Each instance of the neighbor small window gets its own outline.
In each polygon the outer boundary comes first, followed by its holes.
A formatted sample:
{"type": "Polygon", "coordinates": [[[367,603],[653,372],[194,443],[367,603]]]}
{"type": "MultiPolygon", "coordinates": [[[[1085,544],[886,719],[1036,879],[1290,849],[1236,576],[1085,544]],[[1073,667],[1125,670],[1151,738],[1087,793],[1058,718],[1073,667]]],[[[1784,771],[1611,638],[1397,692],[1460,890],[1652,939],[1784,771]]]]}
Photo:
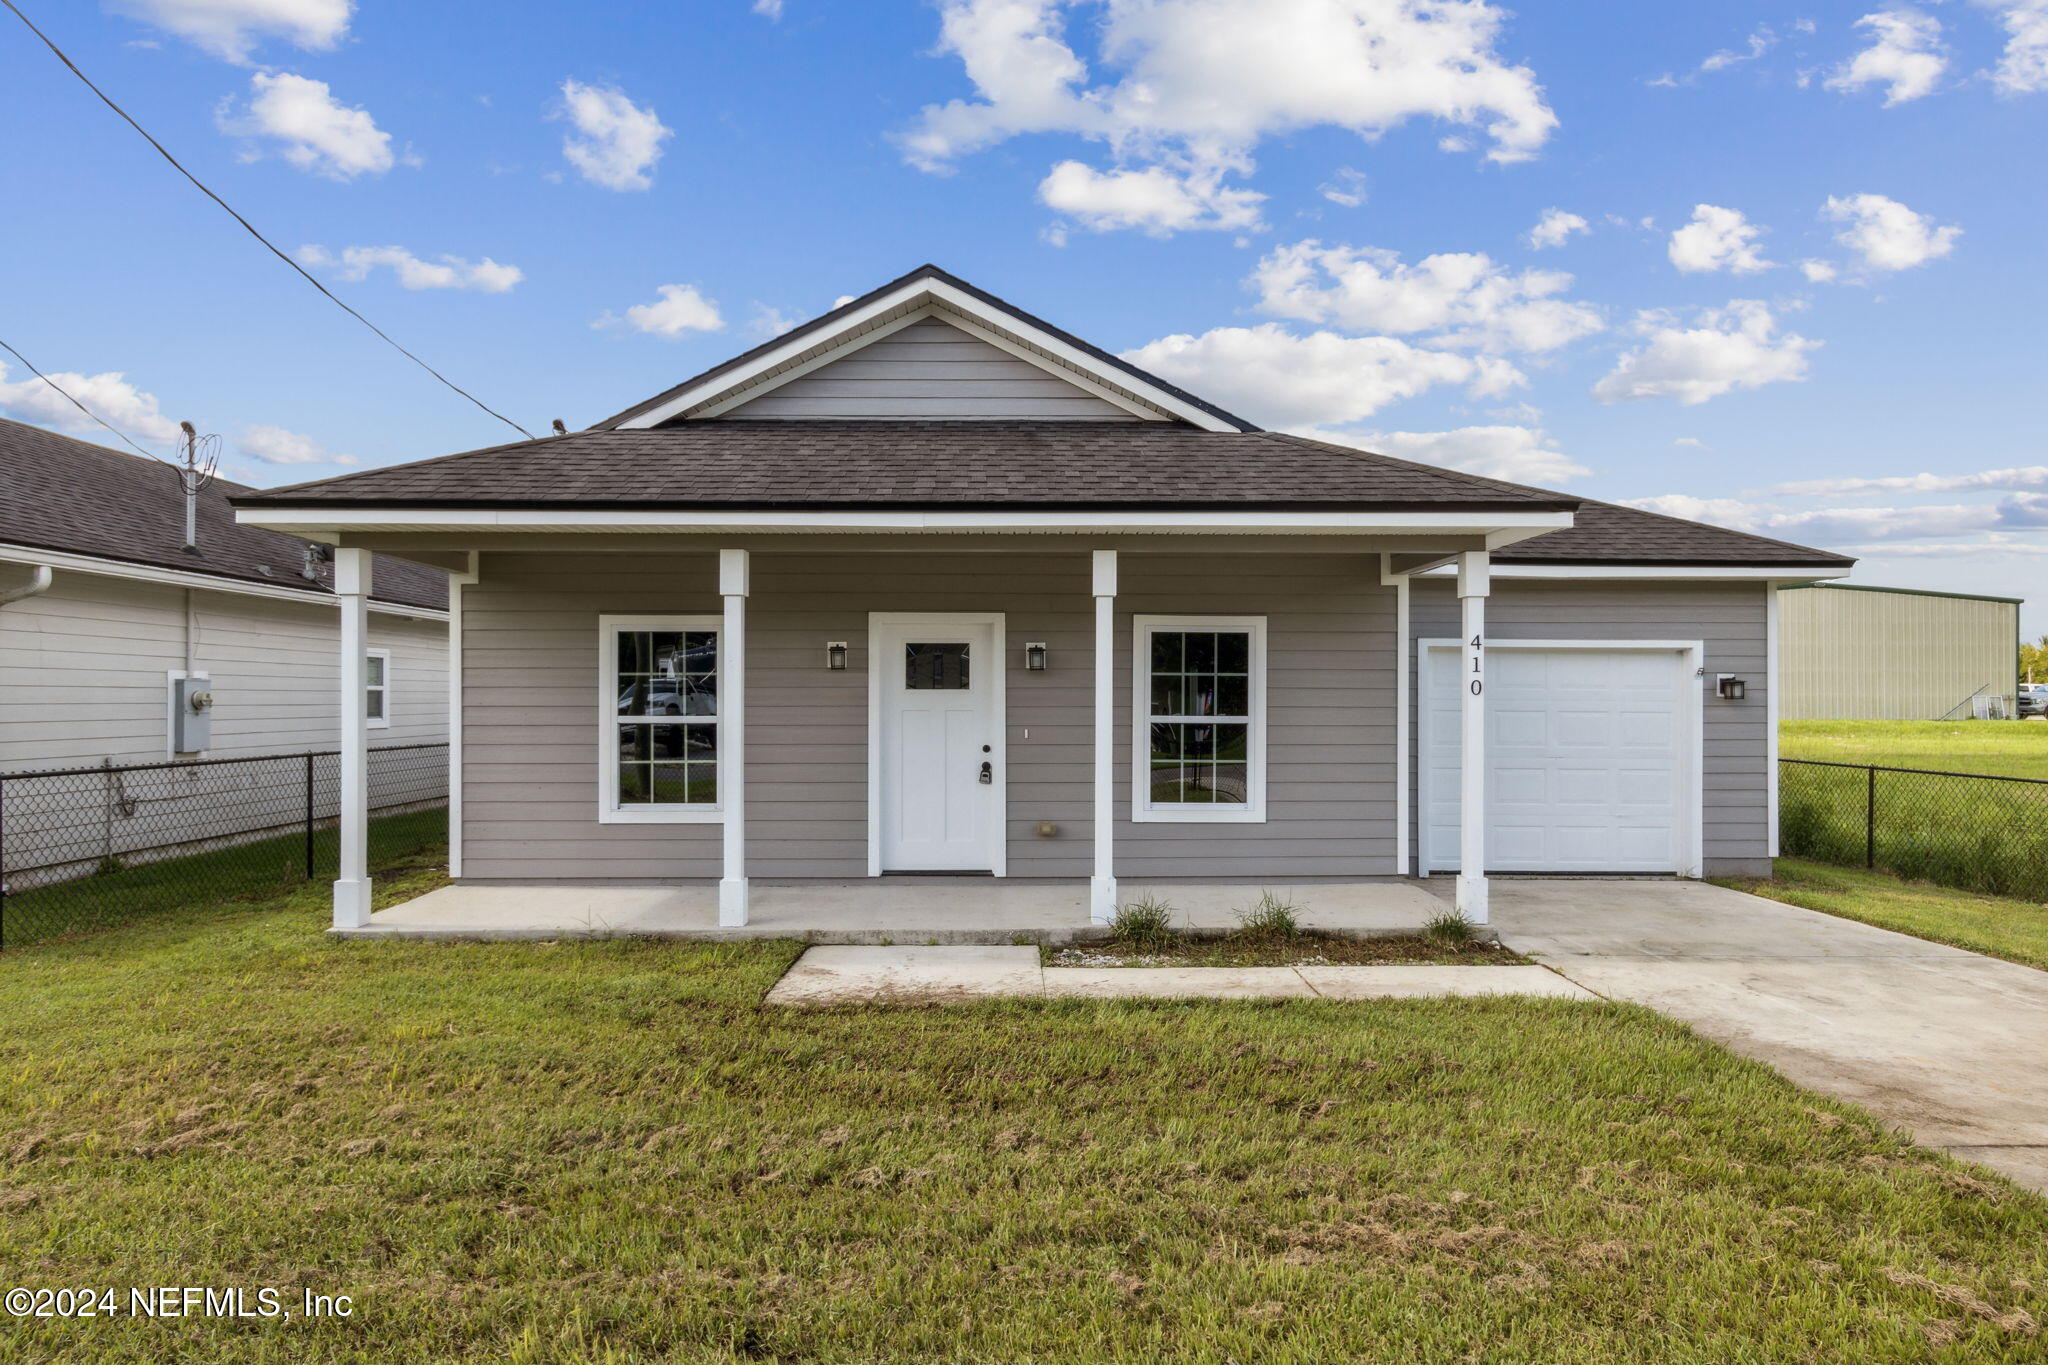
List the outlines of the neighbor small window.
{"type": "Polygon", "coordinates": [[[719,634],[716,618],[601,617],[601,822],[684,821],[716,817],[719,812],[719,634]]]}
{"type": "Polygon", "coordinates": [[[391,652],[387,649],[367,650],[366,663],[366,704],[367,724],[369,728],[388,728],[391,723],[391,652]]]}
{"type": "Polygon", "coordinates": [[[1136,677],[1133,818],[1139,821],[1255,822],[1264,820],[1264,618],[1137,618],[1134,624],[1136,677]]]}

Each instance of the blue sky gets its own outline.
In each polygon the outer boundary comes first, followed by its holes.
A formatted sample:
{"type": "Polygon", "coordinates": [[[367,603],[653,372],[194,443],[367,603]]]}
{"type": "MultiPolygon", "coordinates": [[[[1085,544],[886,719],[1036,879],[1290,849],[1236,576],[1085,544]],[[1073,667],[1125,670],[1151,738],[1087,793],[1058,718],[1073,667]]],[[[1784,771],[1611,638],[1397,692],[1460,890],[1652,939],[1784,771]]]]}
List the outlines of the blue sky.
{"type": "MultiPolygon", "coordinates": [[[[2039,597],[2048,608],[2048,403],[2041,141],[2048,128],[2048,0],[1649,7],[1557,2],[1516,11],[1471,0],[947,0],[943,4],[704,0],[624,7],[398,5],[378,0],[24,0],[28,13],[177,154],[347,300],[529,430],[588,423],[928,259],[1265,423],[1599,497],[1629,500],[1864,555],[1859,580],[2039,597]]],[[[0,334],[149,446],[182,416],[221,436],[230,472],[269,485],[491,444],[514,434],[422,375],[297,280],[165,166],[13,21],[0,15],[6,249],[0,252],[0,334]]],[[[0,412],[91,437],[16,364],[0,378],[0,412]]]]}

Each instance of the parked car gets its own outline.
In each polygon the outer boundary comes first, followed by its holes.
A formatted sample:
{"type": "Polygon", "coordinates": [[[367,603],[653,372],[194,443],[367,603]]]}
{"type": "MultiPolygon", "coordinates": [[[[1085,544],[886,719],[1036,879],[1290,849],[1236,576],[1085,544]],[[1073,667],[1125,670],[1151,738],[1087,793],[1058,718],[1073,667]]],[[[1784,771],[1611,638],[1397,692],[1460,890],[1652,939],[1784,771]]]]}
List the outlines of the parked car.
{"type": "Polygon", "coordinates": [[[2028,683],[2020,685],[2017,700],[2018,716],[2023,719],[2048,716],[2048,683],[2028,683]]]}

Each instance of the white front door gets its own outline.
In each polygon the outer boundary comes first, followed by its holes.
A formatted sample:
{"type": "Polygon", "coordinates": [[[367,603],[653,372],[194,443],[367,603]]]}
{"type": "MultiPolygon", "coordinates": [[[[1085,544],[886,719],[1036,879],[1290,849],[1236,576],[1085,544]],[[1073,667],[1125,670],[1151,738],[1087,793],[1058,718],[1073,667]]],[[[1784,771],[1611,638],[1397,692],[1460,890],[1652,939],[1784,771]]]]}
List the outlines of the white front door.
{"type": "Polygon", "coordinates": [[[879,868],[881,872],[934,871],[1000,872],[1002,827],[1002,746],[1000,617],[941,614],[928,617],[891,616],[873,621],[871,632],[873,699],[876,715],[879,868]]]}
{"type": "MultiPolygon", "coordinates": [[[[1674,649],[1543,648],[1492,644],[1488,651],[1486,819],[1487,870],[1498,872],[1683,872],[1689,870],[1694,800],[1691,724],[1703,703],[1686,655],[1674,649]]],[[[1456,870],[1460,860],[1460,674],[1454,649],[1432,649],[1424,697],[1424,858],[1430,871],[1456,870]]]]}

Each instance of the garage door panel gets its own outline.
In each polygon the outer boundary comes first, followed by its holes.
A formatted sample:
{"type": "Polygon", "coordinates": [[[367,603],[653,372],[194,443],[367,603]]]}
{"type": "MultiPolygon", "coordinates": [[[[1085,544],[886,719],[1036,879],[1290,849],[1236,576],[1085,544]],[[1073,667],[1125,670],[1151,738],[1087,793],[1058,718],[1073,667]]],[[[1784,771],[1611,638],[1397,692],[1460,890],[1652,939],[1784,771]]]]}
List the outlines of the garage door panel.
{"type": "MultiPolygon", "coordinates": [[[[1677,651],[1500,648],[1488,656],[1488,864],[1499,871],[1680,871],[1686,846],[1681,825],[1690,806],[1684,786],[1691,764],[1685,739],[1694,690],[1677,651]]],[[[1434,870],[1455,868],[1459,859],[1458,808],[1461,669],[1455,656],[1439,651],[1432,659],[1430,691],[1423,701],[1430,718],[1427,753],[1420,758],[1431,792],[1422,835],[1427,861],[1434,870]]]]}

